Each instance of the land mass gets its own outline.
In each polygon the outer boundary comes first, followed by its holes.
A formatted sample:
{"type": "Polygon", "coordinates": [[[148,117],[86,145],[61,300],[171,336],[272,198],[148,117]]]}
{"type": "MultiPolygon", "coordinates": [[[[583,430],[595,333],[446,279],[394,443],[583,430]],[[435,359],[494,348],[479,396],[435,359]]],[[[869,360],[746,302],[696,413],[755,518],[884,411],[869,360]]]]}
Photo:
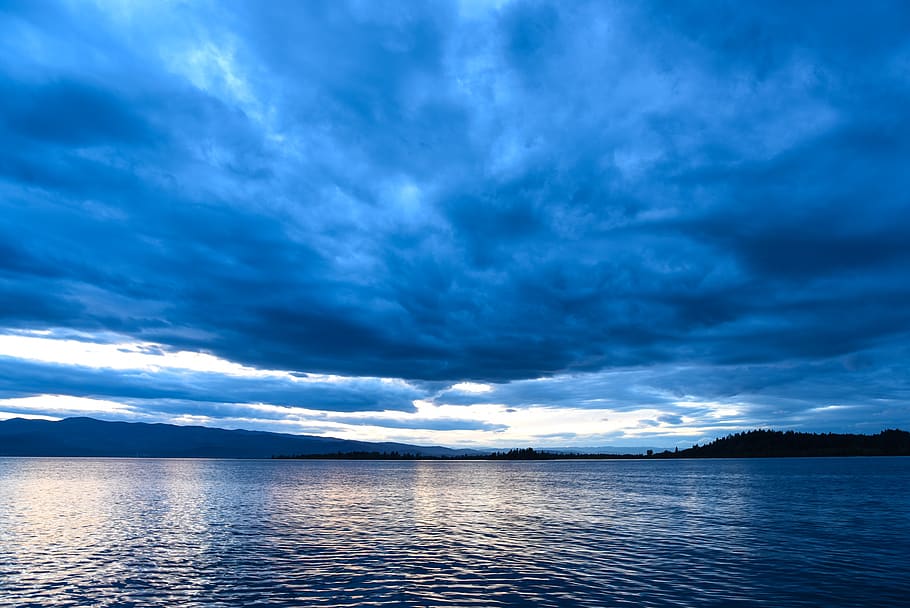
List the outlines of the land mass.
{"type": "Polygon", "coordinates": [[[564,449],[540,450],[529,448],[483,452],[475,450],[387,442],[376,443],[315,436],[165,424],[114,422],[79,417],[55,421],[15,419],[0,421],[0,456],[120,457],[203,458],[225,458],[421,459],[544,460],[571,459],[600,459],[741,458],[819,456],[910,456],[910,433],[900,430],[886,430],[874,435],[846,434],[821,434],[757,430],[729,435],[706,444],[680,450],[659,452],[655,450],[628,454],[571,452],[564,449]]]}
{"type": "Polygon", "coordinates": [[[319,454],[304,454],[280,457],[299,459],[380,459],[403,460],[432,459],[481,460],[560,460],[583,459],[666,459],[723,458],[810,457],[843,456],[910,456],[910,433],[894,429],[883,431],[874,435],[850,434],[819,434],[788,431],[756,430],[729,435],[704,445],[695,445],[690,448],[656,453],[652,449],[643,454],[590,453],[539,450],[525,448],[479,454],[446,455],[428,456],[407,452],[354,451],[319,454]]]}
{"type": "Polygon", "coordinates": [[[120,457],[201,458],[226,458],[259,459],[285,454],[303,455],[344,451],[413,453],[424,457],[465,455],[473,451],[433,446],[421,446],[391,442],[377,443],[314,436],[243,430],[230,430],[196,426],[101,421],[83,416],[56,421],[15,419],[0,421],[0,456],[120,457]]]}
{"type": "Polygon", "coordinates": [[[757,430],[729,435],[704,445],[699,445],[674,453],[662,453],[657,456],[696,458],[757,457],[813,457],[836,456],[910,456],[910,433],[896,429],[889,429],[873,435],[828,433],[820,434],[789,431],[757,430]]]}

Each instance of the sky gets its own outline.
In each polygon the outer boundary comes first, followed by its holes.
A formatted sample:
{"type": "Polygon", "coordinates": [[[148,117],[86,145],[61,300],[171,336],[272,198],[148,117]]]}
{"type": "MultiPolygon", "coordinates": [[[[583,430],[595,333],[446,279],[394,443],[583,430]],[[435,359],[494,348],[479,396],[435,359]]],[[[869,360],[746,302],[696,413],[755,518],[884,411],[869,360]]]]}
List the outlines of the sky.
{"type": "Polygon", "coordinates": [[[70,417],[189,424],[452,446],[683,446],[751,428],[870,433],[910,426],[910,9],[906,2],[558,2],[507,0],[445,2],[15,1],[0,3],[0,417],[70,417]]]}

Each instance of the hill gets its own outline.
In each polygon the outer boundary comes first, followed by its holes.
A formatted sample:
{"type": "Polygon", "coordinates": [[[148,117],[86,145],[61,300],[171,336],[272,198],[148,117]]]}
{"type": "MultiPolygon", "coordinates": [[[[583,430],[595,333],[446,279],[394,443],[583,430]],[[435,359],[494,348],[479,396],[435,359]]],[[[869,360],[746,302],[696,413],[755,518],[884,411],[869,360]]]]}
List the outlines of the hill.
{"type": "Polygon", "coordinates": [[[756,430],[729,435],[702,446],[696,446],[674,453],[658,454],[654,456],[690,458],[725,458],[835,456],[910,456],[910,433],[892,428],[873,435],[847,434],[820,434],[789,431],[756,430]]]}
{"type": "Polygon", "coordinates": [[[103,421],[84,417],[76,417],[58,421],[30,420],[16,418],[0,422],[0,456],[135,457],[242,458],[265,458],[285,454],[318,454],[355,451],[404,452],[430,456],[455,456],[471,452],[435,446],[430,447],[396,443],[375,443],[313,436],[242,430],[231,430],[194,426],[103,421]]]}

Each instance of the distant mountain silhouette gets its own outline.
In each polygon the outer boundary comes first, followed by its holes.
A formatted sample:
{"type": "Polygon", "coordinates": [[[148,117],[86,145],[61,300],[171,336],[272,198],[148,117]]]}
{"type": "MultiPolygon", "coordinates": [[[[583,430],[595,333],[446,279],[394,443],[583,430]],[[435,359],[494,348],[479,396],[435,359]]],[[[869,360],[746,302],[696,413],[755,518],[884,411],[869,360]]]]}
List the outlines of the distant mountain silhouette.
{"type": "Polygon", "coordinates": [[[404,452],[432,456],[454,456],[471,452],[435,446],[429,447],[387,442],[383,443],[366,442],[302,435],[164,424],[110,422],[77,416],[59,421],[31,420],[16,418],[0,422],[0,456],[135,457],[244,458],[265,458],[285,454],[310,454],[355,451],[404,452]]]}
{"type": "Polygon", "coordinates": [[[228,430],[208,427],[102,421],[78,416],[59,421],[29,420],[16,418],[0,422],[0,456],[132,457],[243,458],[268,458],[280,456],[353,458],[426,457],[436,458],[527,459],[610,458],[692,458],[823,456],[865,456],[910,455],[910,433],[899,430],[887,430],[874,435],[840,434],[821,434],[759,430],[729,435],[707,444],[673,452],[668,451],[637,455],[564,453],[526,449],[492,453],[435,446],[420,446],[389,442],[365,442],[313,436],[242,430],[228,430]]]}
{"type": "Polygon", "coordinates": [[[742,458],[766,457],[847,456],[910,456],[910,433],[894,429],[883,431],[874,435],[848,434],[819,434],[788,431],[757,430],[729,435],[702,446],[696,446],[674,453],[666,452],[654,455],[658,457],[709,458],[737,457],[742,458]]]}

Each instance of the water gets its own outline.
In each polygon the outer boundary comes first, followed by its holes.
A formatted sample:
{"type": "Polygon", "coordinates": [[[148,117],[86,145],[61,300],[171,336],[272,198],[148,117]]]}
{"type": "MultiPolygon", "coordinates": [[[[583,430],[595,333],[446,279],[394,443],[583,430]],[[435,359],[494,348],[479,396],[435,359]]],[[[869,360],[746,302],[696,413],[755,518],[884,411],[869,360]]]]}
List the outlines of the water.
{"type": "Polygon", "coordinates": [[[856,458],[710,461],[372,462],[91,459],[0,459],[0,606],[79,606],[731,606],[910,606],[910,458],[856,458]]]}

